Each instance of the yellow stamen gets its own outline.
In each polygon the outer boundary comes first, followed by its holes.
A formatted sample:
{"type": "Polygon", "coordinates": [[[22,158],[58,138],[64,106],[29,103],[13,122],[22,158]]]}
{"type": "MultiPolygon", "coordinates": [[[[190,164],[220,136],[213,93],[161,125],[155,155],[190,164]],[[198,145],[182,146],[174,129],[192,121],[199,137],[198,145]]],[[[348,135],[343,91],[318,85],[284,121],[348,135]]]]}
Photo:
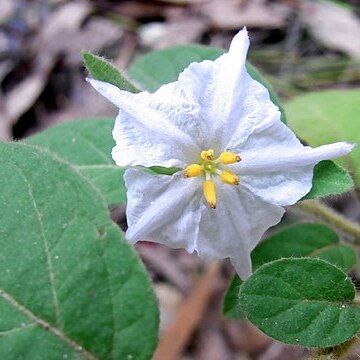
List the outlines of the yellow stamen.
{"type": "Polygon", "coordinates": [[[220,178],[224,183],[232,185],[238,185],[239,183],[239,179],[235,174],[230,171],[226,170],[225,170],[221,172],[220,177],[220,178]]]}
{"type": "Polygon", "coordinates": [[[202,170],[201,166],[198,164],[193,164],[189,165],[185,168],[184,175],[185,178],[194,177],[195,177],[201,174],[201,170],[202,170]]]}
{"type": "Polygon", "coordinates": [[[214,150],[212,149],[210,149],[206,151],[202,151],[200,157],[201,155],[202,160],[207,161],[213,160],[214,158],[214,150]]]}
{"type": "Polygon", "coordinates": [[[241,160],[240,156],[234,153],[230,152],[224,152],[220,154],[220,157],[219,157],[222,164],[232,164],[238,162],[242,161],[241,160]]]}
{"type": "Polygon", "coordinates": [[[239,185],[240,181],[238,176],[231,171],[223,169],[218,169],[224,167],[220,164],[228,165],[226,164],[232,164],[241,161],[240,156],[234,153],[226,151],[220,154],[220,156],[215,159],[214,149],[202,150],[200,156],[199,163],[190,164],[184,169],[183,176],[186,178],[190,178],[200,176],[204,178],[203,189],[203,193],[207,203],[211,208],[215,209],[217,204],[216,187],[213,179],[218,175],[223,183],[233,185],[239,185]]]}
{"type": "Polygon", "coordinates": [[[214,209],[216,208],[216,197],[215,184],[213,180],[205,180],[203,187],[204,196],[209,206],[214,209]]]}

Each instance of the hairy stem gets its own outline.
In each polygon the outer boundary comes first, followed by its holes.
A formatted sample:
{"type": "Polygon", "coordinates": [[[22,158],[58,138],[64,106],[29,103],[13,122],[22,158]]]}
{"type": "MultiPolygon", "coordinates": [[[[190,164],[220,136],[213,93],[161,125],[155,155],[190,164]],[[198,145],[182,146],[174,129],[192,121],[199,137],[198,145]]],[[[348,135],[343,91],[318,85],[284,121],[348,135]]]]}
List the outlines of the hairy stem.
{"type": "Polygon", "coordinates": [[[323,219],[324,221],[338,229],[343,231],[353,237],[353,244],[360,246],[360,225],[354,222],[349,220],[342,215],[316,200],[305,200],[298,203],[298,206],[303,210],[314,215],[323,219]]]}

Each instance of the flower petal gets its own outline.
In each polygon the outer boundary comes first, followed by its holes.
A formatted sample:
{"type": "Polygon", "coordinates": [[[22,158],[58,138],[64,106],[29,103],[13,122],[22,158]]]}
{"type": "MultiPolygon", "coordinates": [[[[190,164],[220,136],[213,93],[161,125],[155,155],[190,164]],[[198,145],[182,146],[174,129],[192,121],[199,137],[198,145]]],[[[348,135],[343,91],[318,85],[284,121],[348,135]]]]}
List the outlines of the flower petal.
{"type": "Polygon", "coordinates": [[[240,185],[237,187],[220,183],[217,189],[218,198],[216,210],[211,209],[203,202],[201,206],[201,220],[200,220],[198,237],[195,248],[199,255],[209,260],[218,259],[229,257],[234,265],[236,270],[240,277],[244,279],[251,274],[251,263],[250,254],[253,249],[258,243],[266,230],[280,221],[284,212],[283,208],[266,202],[240,185]]]}
{"type": "Polygon", "coordinates": [[[206,60],[200,63],[193,63],[179,75],[179,83],[193,101],[198,103],[200,107],[200,115],[207,127],[207,136],[201,148],[213,148],[217,153],[227,148],[231,149],[238,146],[240,142],[244,142],[251,133],[258,128],[266,126],[276,120],[280,119],[280,113],[277,107],[271,102],[268,91],[264,86],[250,77],[245,67],[247,51],[249,46],[249,41],[246,29],[242,29],[233,39],[228,53],[224,54],[214,61],[206,60]]]}
{"type": "Polygon", "coordinates": [[[321,161],[339,157],[346,155],[353,149],[354,145],[347,142],[339,142],[337,143],[325,145],[315,148],[304,146],[300,148],[277,148],[274,146],[263,149],[263,153],[255,152],[257,151],[243,152],[244,160],[240,168],[240,175],[249,174],[261,174],[269,172],[283,171],[285,172],[305,166],[310,165],[314,165],[321,161]]]}
{"type": "Polygon", "coordinates": [[[240,176],[240,182],[251,191],[265,200],[277,205],[285,206],[293,204],[309,192],[312,186],[313,170],[314,166],[320,161],[342,156],[350,152],[354,145],[349,143],[343,142],[326,145],[316,148],[303,146],[292,132],[292,131],[279,121],[266,128],[254,131],[243,145],[237,148],[236,152],[240,154],[242,161],[233,166],[233,170],[240,176]]]}
{"type": "Polygon", "coordinates": [[[247,72],[245,66],[247,52],[249,45],[249,39],[246,29],[242,29],[233,39],[228,52],[217,59],[213,62],[213,68],[212,73],[207,82],[207,87],[201,103],[203,118],[207,120],[213,127],[213,131],[221,129],[228,124],[229,120],[234,119],[238,120],[241,106],[246,90],[243,85],[247,76],[247,72]]]}
{"type": "Polygon", "coordinates": [[[194,249],[194,242],[196,241],[198,230],[198,224],[200,220],[200,212],[199,205],[201,197],[201,185],[198,178],[188,179],[182,178],[181,174],[175,174],[171,176],[152,175],[137,169],[130,169],[125,172],[124,179],[128,190],[127,221],[129,227],[126,234],[126,238],[133,244],[140,240],[146,240],[164,244],[174,248],[185,248],[191,253],[194,249]]]}
{"type": "Polygon", "coordinates": [[[197,142],[201,134],[200,127],[200,122],[195,120],[198,109],[196,104],[191,103],[182,95],[182,91],[175,82],[165,85],[153,94],[146,92],[134,94],[123,91],[110,84],[91,79],[89,81],[93,87],[112,102],[119,107],[119,113],[116,119],[113,134],[116,144],[113,150],[113,157],[117,165],[126,167],[140,165],[148,167],[157,165],[166,167],[177,166],[183,167],[190,162],[195,160],[200,151],[197,142]]]}

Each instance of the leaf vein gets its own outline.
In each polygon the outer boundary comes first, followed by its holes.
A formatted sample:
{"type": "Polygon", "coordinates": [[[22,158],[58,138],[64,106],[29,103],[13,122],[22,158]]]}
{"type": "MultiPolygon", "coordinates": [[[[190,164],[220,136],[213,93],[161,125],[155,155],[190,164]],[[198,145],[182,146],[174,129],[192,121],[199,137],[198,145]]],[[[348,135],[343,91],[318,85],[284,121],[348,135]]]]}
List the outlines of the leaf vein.
{"type": "Polygon", "coordinates": [[[9,336],[13,334],[14,333],[19,332],[23,330],[27,329],[36,325],[36,323],[30,323],[19,327],[4,331],[0,331],[0,337],[9,336]]]}
{"type": "Polygon", "coordinates": [[[87,360],[100,360],[95,356],[80,345],[70,338],[58,328],[52,325],[46,321],[37,316],[24,306],[20,303],[13,297],[2,289],[0,289],[0,298],[2,298],[12,305],[13,307],[21,313],[26,316],[32,321],[43,328],[59,338],[66,344],[71,348],[81,355],[87,360]]]}
{"type": "Polygon", "coordinates": [[[60,308],[55,284],[56,282],[50,251],[48,240],[45,234],[44,223],[43,225],[42,216],[39,210],[30,184],[22,170],[16,164],[15,167],[28,188],[28,193],[33,205],[39,225],[40,230],[40,234],[43,241],[46,258],[50,283],[54,309],[55,310],[56,324],[59,325],[61,320],[60,313],[60,308]]]}

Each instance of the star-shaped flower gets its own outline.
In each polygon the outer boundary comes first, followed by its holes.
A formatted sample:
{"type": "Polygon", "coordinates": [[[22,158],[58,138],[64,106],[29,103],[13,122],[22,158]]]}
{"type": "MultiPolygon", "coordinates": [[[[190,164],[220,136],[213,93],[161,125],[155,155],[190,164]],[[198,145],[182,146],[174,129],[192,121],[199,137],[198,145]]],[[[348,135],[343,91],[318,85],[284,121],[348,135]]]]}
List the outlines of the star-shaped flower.
{"type": "Polygon", "coordinates": [[[343,142],[314,148],[303,146],[290,129],[280,121],[280,111],[270,100],[268,90],[250,77],[246,70],[245,64],[249,41],[245,28],[235,36],[228,52],[215,60],[192,64],[180,74],[178,81],[164,85],[154,93],[145,92],[134,94],[123,91],[110,84],[89,79],[94,88],[119,108],[113,133],[116,144],[111,155],[120,167],[152,166],[177,167],[183,169],[171,176],[152,174],[140,168],[130,168],[125,173],[125,181],[128,192],[127,218],[128,226],[126,237],[132,244],[142,240],[154,241],[176,248],[184,248],[210,260],[229,257],[240,277],[245,278],[251,274],[251,263],[250,254],[268,228],[278,223],[283,215],[285,206],[293,204],[311,190],[314,166],[320,161],[346,155],[354,145],[343,142]]]}

